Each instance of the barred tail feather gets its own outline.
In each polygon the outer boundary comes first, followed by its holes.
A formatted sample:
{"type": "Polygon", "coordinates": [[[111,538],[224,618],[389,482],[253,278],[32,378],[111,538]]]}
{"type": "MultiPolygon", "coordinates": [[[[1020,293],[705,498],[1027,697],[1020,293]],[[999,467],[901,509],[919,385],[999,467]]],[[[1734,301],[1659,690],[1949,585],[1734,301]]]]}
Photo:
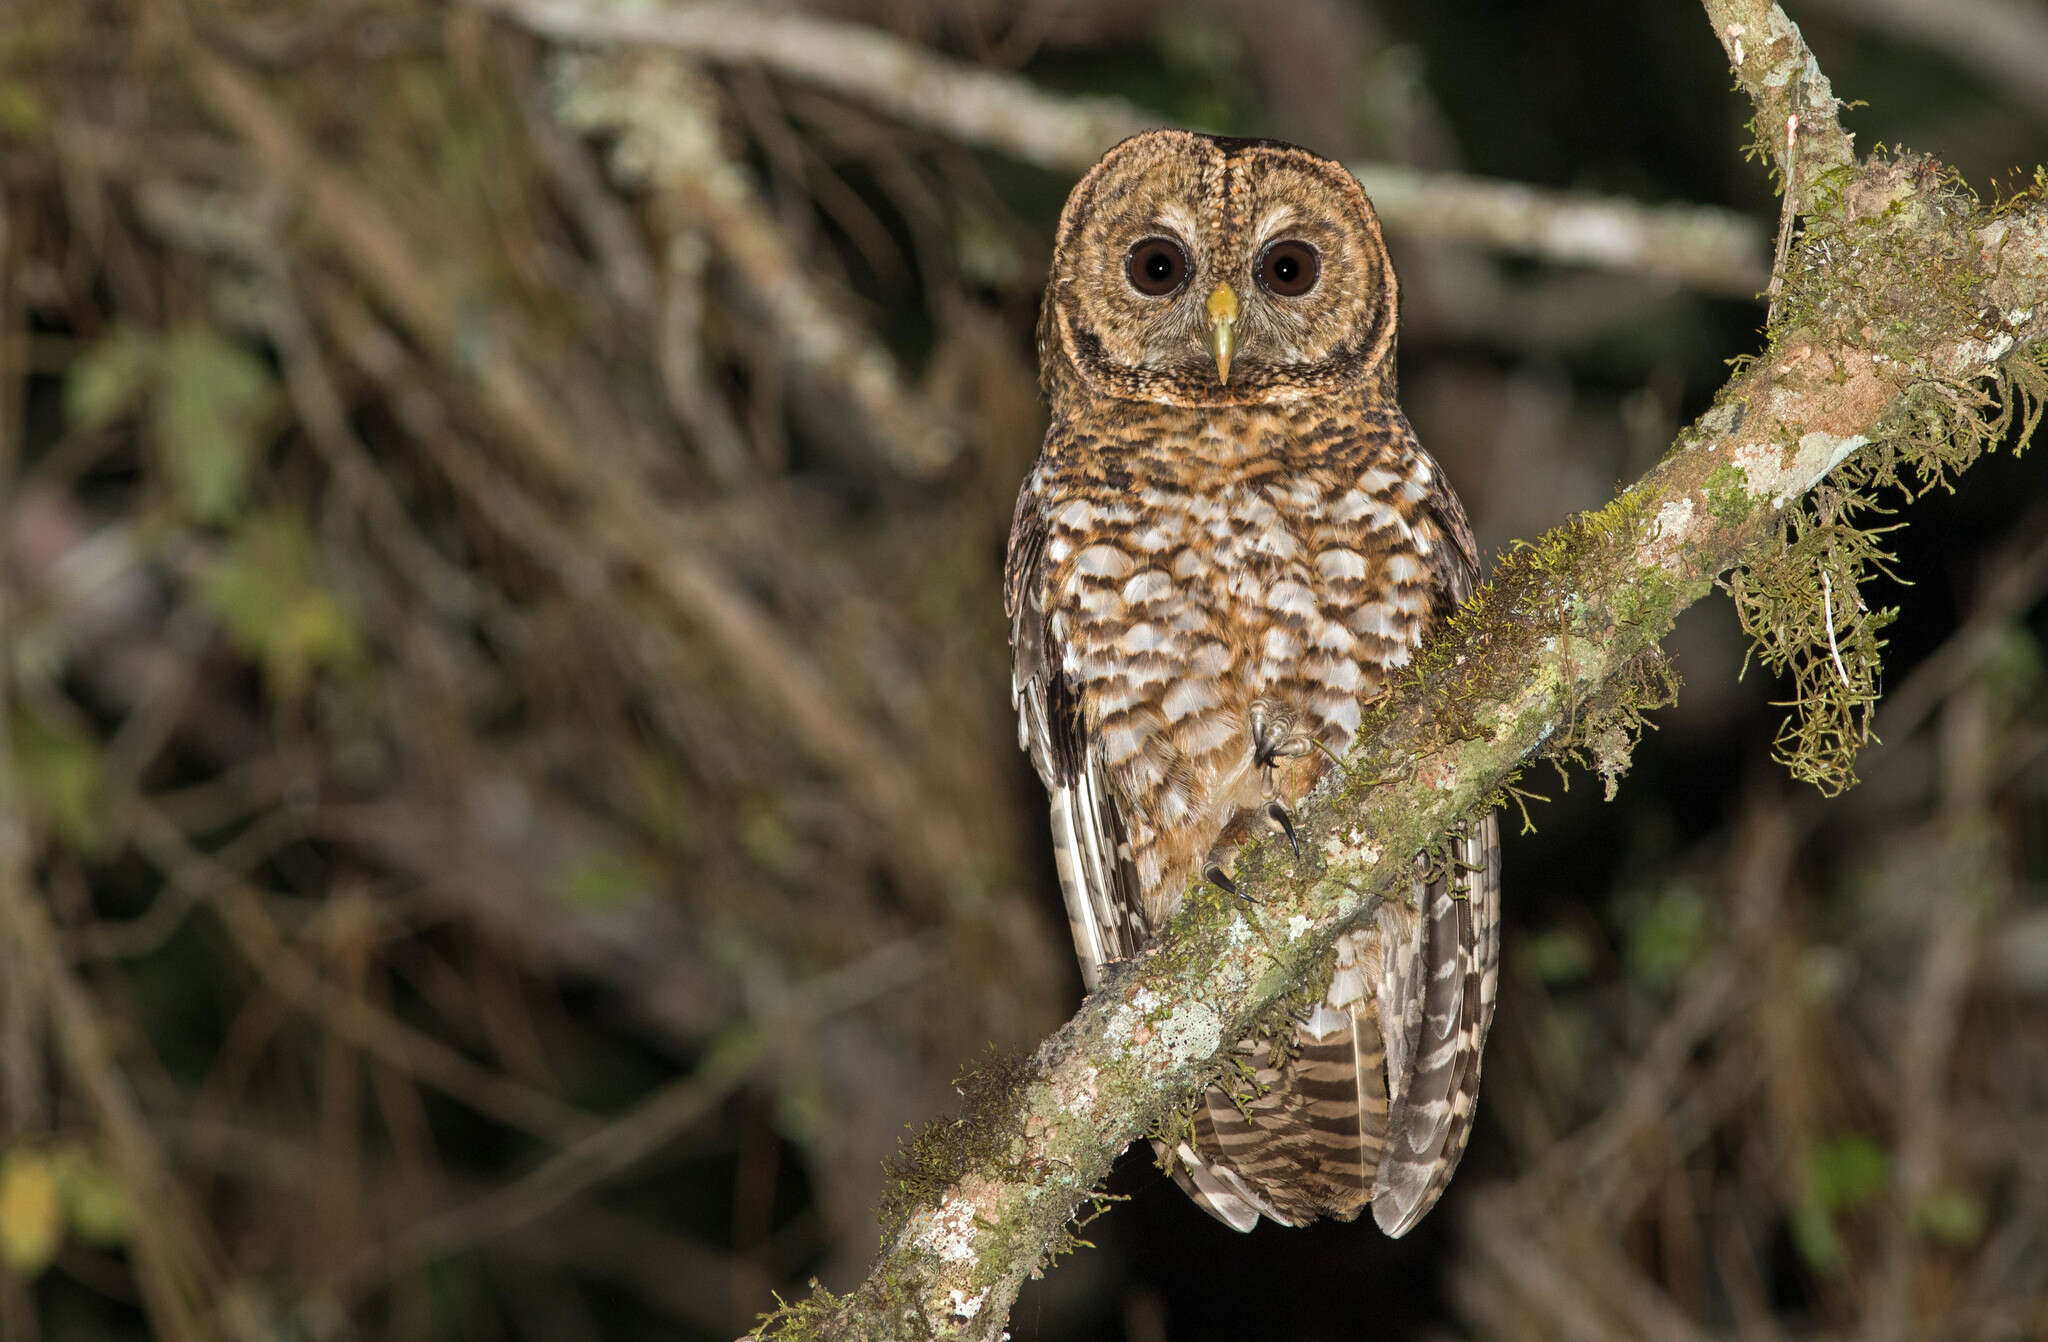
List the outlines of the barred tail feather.
{"type": "Polygon", "coordinates": [[[1193,1140],[1177,1147],[1176,1179],[1195,1201],[1231,1227],[1247,1232],[1261,1216],[1283,1225],[1303,1225],[1320,1217],[1353,1220],[1369,1202],[1386,1141],[1385,1055],[1370,1002],[1354,1000],[1341,1009],[1325,1004],[1297,1023],[1294,1055],[1276,1065],[1270,1040],[1243,1041],[1237,1051],[1255,1077],[1258,1094],[1234,1099],[1218,1086],[1206,1092],[1195,1115],[1193,1140]]]}
{"type": "Polygon", "coordinates": [[[1292,1052],[1278,1061],[1271,1039],[1243,1040],[1235,1052],[1254,1081],[1249,1096],[1211,1087],[1200,1100],[1190,1138],[1172,1152],[1176,1179],[1195,1201],[1226,1224],[1247,1232],[1261,1217],[1294,1226],[1322,1217],[1353,1219],[1370,1203],[1380,1229],[1397,1238],[1411,1229],[1441,1197],[1468,1144],[1479,1083],[1481,1050],[1494,1012],[1499,954],[1498,824],[1490,815],[1458,837],[1451,870],[1431,881],[1418,874],[1415,909],[1385,905],[1373,926],[1339,937],[1330,993],[1297,1027],[1292,1052]]]}
{"type": "Polygon", "coordinates": [[[1422,906],[1421,1030],[1410,1073],[1392,1110],[1390,1152],[1379,1170],[1374,1199],[1374,1219],[1390,1237],[1404,1235],[1431,1209],[1449,1182],[1469,1140],[1476,1105],[1484,1040],[1490,1027],[1497,990],[1499,947],[1499,843],[1496,817],[1489,815],[1466,831],[1454,845],[1455,868],[1428,886],[1422,906]]]}

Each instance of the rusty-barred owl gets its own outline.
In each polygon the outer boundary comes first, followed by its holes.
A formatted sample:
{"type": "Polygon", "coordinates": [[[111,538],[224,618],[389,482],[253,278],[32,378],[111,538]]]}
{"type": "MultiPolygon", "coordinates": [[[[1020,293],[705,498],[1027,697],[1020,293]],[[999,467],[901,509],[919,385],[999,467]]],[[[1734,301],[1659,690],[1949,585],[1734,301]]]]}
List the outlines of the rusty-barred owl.
{"type": "MultiPolygon", "coordinates": [[[[1159,130],[1120,143],[1073,190],[1060,221],[1038,340],[1052,426],[1016,505],[1005,580],[1021,741],[1049,790],[1057,867],[1087,985],[1155,936],[1195,878],[1224,882],[1233,847],[1260,827],[1293,832],[1288,810],[1349,746],[1368,702],[1476,583],[1476,554],[1462,506],[1395,402],[1396,282],[1373,208],[1343,167],[1292,146],[1159,130]]],[[[1497,832],[1490,816],[1461,836],[1457,860],[1339,940],[1328,998],[1297,1023],[1297,1049],[1248,1038],[1238,1046],[1263,1085],[1244,1107],[1212,1087],[1175,1159],[1176,1177],[1201,1205],[1232,1227],[1355,1217],[1369,1200],[1384,1231],[1402,1235],[1436,1202],[1467,1144],[1499,958],[1497,832]]]]}

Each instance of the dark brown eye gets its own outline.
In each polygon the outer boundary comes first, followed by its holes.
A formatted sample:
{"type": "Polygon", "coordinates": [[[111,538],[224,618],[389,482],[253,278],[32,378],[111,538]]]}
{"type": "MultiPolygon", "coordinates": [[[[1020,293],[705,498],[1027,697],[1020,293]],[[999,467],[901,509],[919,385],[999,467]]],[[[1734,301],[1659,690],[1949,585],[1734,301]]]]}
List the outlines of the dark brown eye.
{"type": "Polygon", "coordinates": [[[1177,290],[1186,282],[1190,269],[1187,254],[1178,243],[1166,237],[1147,237],[1133,245],[1127,256],[1127,274],[1130,282],[1140,293],[1150,296],[1165,296],[1177,290]]]}
{"type": "Polygon", "coordinates": [[[1283,240],[1272,243],[1264,249],[1259,262],[1258,279],[1270,292],[1283,297],[1297,297],[1306,294],[1316,285],[1319,274],[1318,256],[1314,248],[1300,240],[1283,240]]]}

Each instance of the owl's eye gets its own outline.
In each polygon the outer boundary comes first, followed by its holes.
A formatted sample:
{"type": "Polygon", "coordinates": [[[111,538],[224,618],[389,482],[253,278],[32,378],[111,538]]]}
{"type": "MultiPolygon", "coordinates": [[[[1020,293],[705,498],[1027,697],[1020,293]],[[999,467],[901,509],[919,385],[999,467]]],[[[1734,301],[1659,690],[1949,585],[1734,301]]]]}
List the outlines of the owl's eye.
{"type": "Polygon", "coordinates": [[[1300,297],[1314,288],[1319,276],[1319,259],[1314,248],[1302,241],[1289,239],[1275,242],[1265,248],[1259,260],[1258,277],[1263,286],[1276,295],[1284,297],[1300,297]]]}
{"type": "Polygon", "coordinates": [[[1155,236],[1142,239],[1132,246],[1127,256],[1126,268],[1129,281],[1140,293],[1150,296],[1165,296],[1179,289],[1187,280],[1190,270],[1189,260],[1184,249],[1173,239],[1155,236]]]}

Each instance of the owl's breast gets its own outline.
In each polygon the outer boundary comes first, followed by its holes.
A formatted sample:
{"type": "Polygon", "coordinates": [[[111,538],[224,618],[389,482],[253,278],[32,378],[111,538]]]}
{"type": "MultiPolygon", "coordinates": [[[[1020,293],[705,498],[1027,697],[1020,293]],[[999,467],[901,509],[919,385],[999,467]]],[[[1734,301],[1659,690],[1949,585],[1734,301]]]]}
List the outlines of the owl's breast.
{"type": "Polygon", "coordinates": [[[1360,724],[1362,700],[1373,696],[1419,641],[1427,611],[1427,538],[1411,528],[1387,491],[1399,482],[1365,473],[1334,481],[1267,470],[1194,489],[1185,482],[1133,482],[1129,488],[1074,493],[1049,507],[1047,549],[1049,630],[1062,651],[1063,668],[1079,691],[1086,729],[1127,803],[1141,881],[1147,888],[1174,863],[1148,863],[1148,839],[1179,828],[1214,837],[1238,811],[1259,801],[1253,725],[1260,715],[1284,715],[1306,737],[1341,754],[1360,724]]]}

